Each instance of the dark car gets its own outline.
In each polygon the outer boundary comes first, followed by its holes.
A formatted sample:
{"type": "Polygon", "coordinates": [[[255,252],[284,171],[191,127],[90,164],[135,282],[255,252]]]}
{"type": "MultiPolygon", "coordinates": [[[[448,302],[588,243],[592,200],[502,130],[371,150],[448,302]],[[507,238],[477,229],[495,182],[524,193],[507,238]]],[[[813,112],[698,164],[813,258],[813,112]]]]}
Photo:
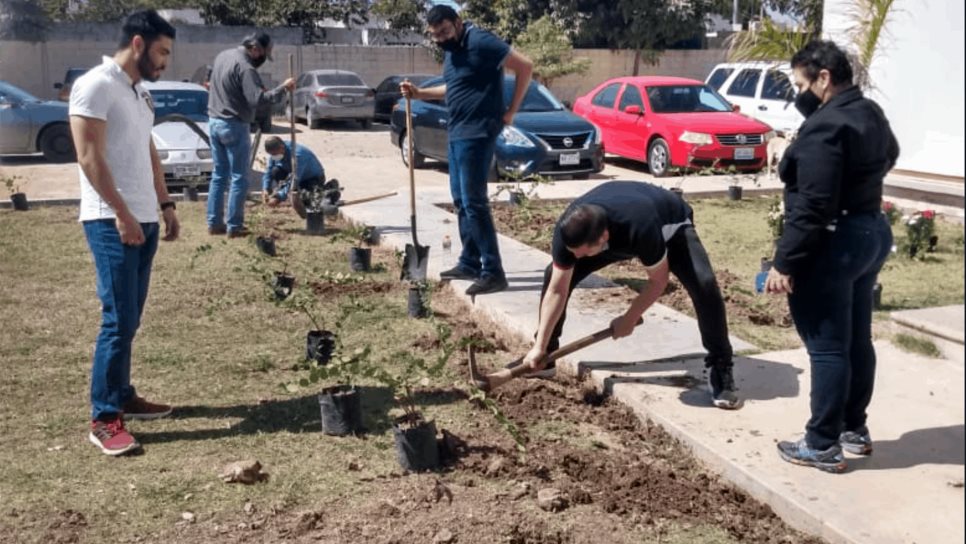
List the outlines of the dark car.
{"type": "Polygon", "coordinates": [[[401,74],[387,77],[376,87],[375,96],[375,104],[374,121],[383,122],[390,122],[393,107],[401,97],[399,86],[401,82],[407,79],[414,84],[419,85],[429,79],[437,76],[430,74],[401,74]]]}
{"type": "MultiPolygon", "coordinates": [[[[535,174],[551,177],[569,177],[584,179],[603,169],[603,149],[600,129],[590,122],[572,113],[542,85],[532,81],[512,125],[504,127],[496,142],[495,160],[491,168],[490,179],[494,181],[500,177],[528,176],[535,174]]],[[[413,100],[414,166],[421,167],[427,157],[447,162],[448,144],[447,124],[448,111],[443,101],[413,100]]],[[[391,142],[400,149],[404,164],[407,159],[408,134],[406,134],[405,101],[400,99],[393,111],[391,119],[391,142]]],[[[504,90],[505,103],[509,104],[515,85],[515,77],[505,77],[504,90]]],[[[419,87],[432,87],[443,84],[441,76],[426,81],[419,87]]]]}
{"type": "Polygon", "coordinates": [[[68,68],[63,82],[54,83],[54,88],[58,91],[57,96],[57,100],[66,102],[69,101],[72,85],[80,76],[87,72],[91,68],[75,68],[68,68]]]}
{"type": "Polygon", "coordinates": [[[9,83],[0,81],[0,154],[31,154],[40,151],[49,162],[69,162],[76,158],[68,123],[68,104],[60,101],[44,101],[9,83]]]}

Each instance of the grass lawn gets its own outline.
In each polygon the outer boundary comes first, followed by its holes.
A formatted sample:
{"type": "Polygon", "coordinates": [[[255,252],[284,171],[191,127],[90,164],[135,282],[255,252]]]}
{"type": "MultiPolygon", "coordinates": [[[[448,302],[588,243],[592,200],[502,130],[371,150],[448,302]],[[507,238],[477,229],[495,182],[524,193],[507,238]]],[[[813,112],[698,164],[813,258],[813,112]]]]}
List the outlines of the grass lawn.
{"type": "MultiPolygon", "coordinates": [[[[760,295],[754,292],[753,283],[762,258],[772,257],[772,241],[766,217],[774,197],[753,197],[738,201],[731,201],[723,198],[688,200],[694,211],[696,227],[714,267],[726,301],[731,332],[766,351],[793,348],[801,345],[792,325],[784,297],[760,295]]],[[[964,303],[964,227],[938,220],[936,226],[939,242],[936,252],[927,254],[924,260],[913,260],[902,255],[901,248],[906,236],[903,225],[893,227],[895,239],[901,250],[889,257],[878,280],[883,285],[882,308],[876,314],[877,319],[885,319],[889,311],[964,303]]],[[[499,207],[494,211],[499,231],[548,252],[550,246],[552,226],[567,205],[535,201],[526,208],[499,207]]],[[[644,269],[635,261],[602,269],[601,275],[638,290],[647,277],[644,269]]],[[[658,301],[693,316],[693,309],[687,296],[673,279],[668,293],[658,301]]]]}
{"type": "Polygon", "coordinates": [[[362,381],[365,435],[339,438],[321,434],[317,383],[293,393],[284,388],[307,375],[299,369],[311,323],[305,315],[273,301],[263,275],[283,268],[297,276],[296,294],[311,299],[326,328],[337,331],[345,353],[368,345],[377,363],[393,373],[401,368],[400,351],[432,360],[441,353],[440,326],[453,330],[453,338],[478,337],[496,346],[480,360],[493,367],[522,352],[525,344],[469,312],[443,287],[432,292],[433,319],[417,320],[406,317],[406,289],[398,280],[397,255],[385,248],[374,249],[375,273],[350,274],[345,253],[350,245],[335,226],[323,237],[302,236],[302,223],[285,211],[267,211],[257,225],[278,237],[279,258],[261,257],[251,240],[207,236],[202,203],[186,203],[179,206],[184,238],[161,245],[155,261],[150,296],[134,346],[132,379],[142,395],[177,406],[171,418],[128,425],[145,449],[141,455],[109,459],[87,442],[89,373],[100,308],[94,292],[94,271],[75,208],[39,208],[26,213],[0,211],[0,315],[5,326],[0,331],[0,453],[0,542],[334,542],[424,543],[454,535],[453,542],[550,542],[809,543],[820,541],[789,529],[767,508],[708,472],[662,430],[614,403],[587,403],[578,382],[511,383],[496,396],[499,410],[524,433],[528,453],[520,455],[507,432],[463,385],[465,362],[457,352],[442,374],[416,392],[425,414],[448,432],[449,464],[437,473],[404,475],[395,458],[390,415],[395,409],[391,391],[377,383],[362,381]],[[225,464],[245,459],[259,459],[271,478],[253,486],[223,483],[218,476],[225,464]],[[560,513],[544,512],[536,503],[537,490],[555,486],[569,498],[569,507],[560,513]]]}

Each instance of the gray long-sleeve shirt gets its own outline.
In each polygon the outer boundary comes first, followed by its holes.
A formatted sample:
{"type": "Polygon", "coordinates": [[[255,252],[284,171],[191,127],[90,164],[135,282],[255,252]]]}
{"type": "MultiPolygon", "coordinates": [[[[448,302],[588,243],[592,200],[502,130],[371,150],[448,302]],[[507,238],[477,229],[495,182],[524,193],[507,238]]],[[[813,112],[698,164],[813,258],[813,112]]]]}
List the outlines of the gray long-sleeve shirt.
{"type": "Polygon", "coordinates": [[[257,107],[279,102],[284,95],[285,89],[282,85],[270,91],[264,91],[262,80],[248,58],[244,47],[240,46],[220,52],[214,60],[209,83],[209,92],[208,113],[211,118],[235,119],[250,123],[254,121],[257,107]]]}

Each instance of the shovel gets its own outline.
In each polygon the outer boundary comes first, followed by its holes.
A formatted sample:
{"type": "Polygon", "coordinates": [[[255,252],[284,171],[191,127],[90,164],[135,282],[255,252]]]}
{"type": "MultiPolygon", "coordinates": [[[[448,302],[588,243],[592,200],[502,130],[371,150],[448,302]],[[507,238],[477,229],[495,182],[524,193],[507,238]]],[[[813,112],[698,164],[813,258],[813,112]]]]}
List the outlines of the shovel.
{"type": "Polygon", "coordinates": [[[411,98],[406,98],[406,124],[409,144],[407,150],[408,156],[407,161],[409,170],[411,221],[412,244],[406,244],[401,275],[401,279],[413,282],[421,282],[426,281],[429,246],[420,246],[418,242],[416,223],[415,185],[413,159],[413,139],[411,104],[411,98]]]}
{"type": "MultiPolygon", "coordinates": [[[[298,185],[297,178],[298,173],[297,166],[296,141],[295,114],[294,93],[294,89],[289,91],[289,118],[291,147],[292,179],[289,193],[292,207],[300,218],[304,219],[307,215],[298,185]]],[[[289,77],[294,79],[294,55],[289,54],[288,58],[289,64],[289,77]]]]}
{"type": "MultiPolygon", "coordinates": [[[[510,381],[533,371],[531,367],[523,364],[523,357],[519,358],[508,364],[505,368],[487,375],[480,372],[476,362],[474,345],[470,344],[468,348],[470,377],[471,383],[486,393],[510,381]]],[[[602,340],[614,336],[611,326],[560,347],[546,356],[544,362],[548,364],[598,342],[602,340]]],[[[635,325],[637,326],[643,323],[643,319],[639,319],[635,325]]]]}

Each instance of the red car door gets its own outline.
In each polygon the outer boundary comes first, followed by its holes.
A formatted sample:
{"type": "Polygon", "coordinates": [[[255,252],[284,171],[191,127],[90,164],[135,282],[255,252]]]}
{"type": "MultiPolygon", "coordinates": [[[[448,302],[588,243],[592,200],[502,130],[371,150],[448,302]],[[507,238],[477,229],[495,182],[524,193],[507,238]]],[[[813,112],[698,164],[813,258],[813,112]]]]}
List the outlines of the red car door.
{"type": "Polygon", "coordinates": [[[648,123],[641,93],[638,87],[632,83],[627,83],[624,88],[614,114],[614,123],[615,145],[614,152],[626,157],[645,161],[647,152],[646,146],[649,135],[648,123]]]}
{"type": "Polygon", "coordinates": [[[615,112],[614,108],[618,92],[621,87],[621,83],[617,82],[606,85],[598,90],[591,99],[586,118],[597,125],[600,129],[602,133],[602,139],[605,149],[610,153],[612,142],[620,141],[614,133],[615,127],[615,112]]]}

